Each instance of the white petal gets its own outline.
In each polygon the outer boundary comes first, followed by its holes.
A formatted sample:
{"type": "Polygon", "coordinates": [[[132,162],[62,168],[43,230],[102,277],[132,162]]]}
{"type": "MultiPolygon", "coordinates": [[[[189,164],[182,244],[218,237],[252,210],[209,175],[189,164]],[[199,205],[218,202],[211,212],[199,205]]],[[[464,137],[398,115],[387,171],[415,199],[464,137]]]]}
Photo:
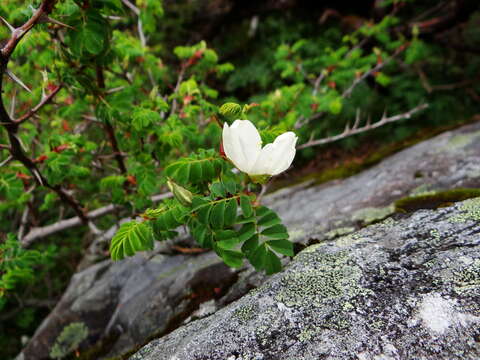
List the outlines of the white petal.
{"type": "Polygon", "coordinates": [[[277,137],[273,143],[267,145],[262,149],[258,158],[254,165],[251,168],[249,174],[252,175],[276,175],[288,169],[292,162],[296,151],[295,146],[297,139],[296,135],[292,132],[287,132],[277,137]]]}
{"type": "Polygon", "coordinates": [[[248,173],[250,175],[270,175],[272,168],[272,164],[274,164],[275,158],[275,146],[271,143],[262,148],[257,160],[253,165],[248,173]]]}
{"type": "MultiPolygon", "coordinates": [[[[256,161],[261,151],[261,137],[255,126],[248,120],[235,120],[231,127],[227,131],[227,141],[224,140],[224,150],[227,156],[241,171],[249,173],[250,169],[256,161]],[[228,151],[225,145],[227,143],[228,151]]],[[[224,127],[224,134],[225,132],[225,125],[224,127]]]]}
{"type": "Polygon", "coordinates": [[[273,166],[273,171],[272,169],[271,175],[277,175],[282,172],[288,169],[293,161],[296,153],[296,148],[297,136],[292,132],[287,132],[277,137],[273,143],[276,149],[276,161],[273,166]]]}
{"type": "Polygon", "coordinates": [[[222,137],[223,147],[225,154],[233,163],[239,170],[244,171],[248,170],[247,166],[247,162],[240,147],[240,143],[238,138],[233,135],[231,127],[230,128],[225,121],[224,125],[222,137]]]}

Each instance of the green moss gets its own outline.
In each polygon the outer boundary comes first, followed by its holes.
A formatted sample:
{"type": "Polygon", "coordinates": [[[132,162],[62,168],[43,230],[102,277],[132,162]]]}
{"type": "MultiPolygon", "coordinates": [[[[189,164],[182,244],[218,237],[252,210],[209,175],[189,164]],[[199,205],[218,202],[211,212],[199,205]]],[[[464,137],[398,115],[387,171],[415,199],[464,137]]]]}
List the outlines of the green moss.
{"type": "Polygon", "coordinates": [[[480,197],[467,200],[461,205],[460,209],[463,213],[452,216],[449,220],[456,223],[461,223],[471,221],[480,221],[480,197]]]}
{"type": "Polygon", "coordinates": [[[355,228],[353,227],[340,227],[342,228],[337,228],[330,231],[325,234],[326,238],[330,240],[344,235],[349,234],[355,231],[355,228]]]}
{"type": "Polygon", "coordinates": [[[245,304],[236,309],[233,314],[234,317],[241,322],[246,322],[252,319],[257,315],[258,309],[258,305],[256,304],[245,304]]]}
{"type": "Polygon", "coordinates": [[[304,329],[297,335],[297,339],[301,342],[307,342],[311,340],[319,331],[319,329],[311,327],[307,327],[309,328],[304,329]]]}
{"type": "Polygon", "coordinates": [[[454,202],[462,201],[480,196],[480,189],[470,188],[460,188],[444,191],[440,191],[433,193],[427,193],[420,195],[406,197],[398,200],[394,202],[395,212],[412,212],[421,209],[434,209],[451,205],[454,202]]]}
{"type": "Polygon", "coordinates": [[[462,270],[454,274],[454,281],[455,285],[454,289],[456,293],[462,295],[466,293],[472,293],[470,292],[480,293],[480,259],[476,259],[475,261],[468,266],[462,270]]]}
{"type": "Polygon", "coordinates": [[[364,224],[369,224],[383,219],[394,213],[395,209],[394,205],[390,205],[390,206],[378,208],[372,207],[361,209],[356,211],[352,216],[352,221],[360,221],[364,224]]]}
{"type": "Polygon", "coordinates": [[[84,323],[80,322],[73,322],[64,328],[61,333],[57,338],[52,348],[50,353],[50,357],[56,359],[61,359],[67,357],[71,353],[76,350],[79,346],[88,336],[88,329],[84,323]]]}
{"type": "Polygon", "coordinates": [[[358,284],[363,272],[358,266],[349,264],[350,257],[347,252],[341,252],[333,254],[322,254],[317,252],[304,251],[297,256],[297,261],[302,265],[302,270],[288,272],[283,276],[281,290],[276,296],[276,300],[281,302],[288,306],[292,306],[321,307],[326,300],[338,299],[343,300],[348,300],[358,295],[368,292],[358,284]]]}
{"type": "Polygon", "coordinates": [[[366,238],[362,237],[356,233],[354,233],[344,236],[343,236],[336,240],[335,244],[339,247],[342,247],[349,246],[356,243],[362,242],[367,240],[366,238]]]}
{"type": "Polygon", "coordinates": [[[422,195],[433,194],[436,192],[430,188],[432,186],[428,184],[423,184],[414,189],[410,192],[410,197],[422,195]]]}
{"type": "Polygon", "coordinates": [[[479,132],[473,132],[475,133],[467,134],[459,134],[452,137],[449,141],[446,147],[441,150],[454,151],[465,148],[467,146],[480,134],[479,132]]]}

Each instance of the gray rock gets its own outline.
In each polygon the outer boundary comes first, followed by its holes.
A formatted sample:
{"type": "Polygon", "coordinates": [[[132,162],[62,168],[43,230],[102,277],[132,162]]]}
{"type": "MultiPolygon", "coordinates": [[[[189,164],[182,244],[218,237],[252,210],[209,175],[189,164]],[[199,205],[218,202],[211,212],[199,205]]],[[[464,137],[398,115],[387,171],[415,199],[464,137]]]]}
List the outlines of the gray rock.
{"type": "MultiPolygon", "coordinates": [[[[83,344],[84,348],[98,348],[103,355],[114,356],[136,348],[154,337],[160,336],[176,328],[187,318],[201,316],[195,313],[200,303],[227,293],[224,297],[216,302],[216,307],[221,307],[240,298],[247,292],[263,283],[265,276],[248,268],[239,274],[232,272],[212,253],[195,256],[142,254],[116,263],[107,260],[81,271],[74,276],[66,292],[55,308],[38,329],[22,353],[26,360],[46,358],[55,340],[65,326],[72,322],[83,322],[89,327],[89,337],[83,344]],[[202,293],[192,299],[192,293],[202,293]],[[240,280],[230,287],[238,276],[240,280]]],[[[392,211],[392,202],[398,198],[427,191],[465,187],[480,187],[480,124],[473,124],[441,135],[400,152],[386,159],[376,166],[348,179],[335,181],[316,186],[305,183],[275,192],[264,199],[265,204],[275,209],[288,227],[293,240],[306,244],[312,239],[316,241],[333,240],[343,235],[353,232],[371,222],[387,217],[392,211]]]]}
{"type": "Polygon", "coordinates": [[[122,261],[113,263],[108,260],[93,266],[75,275],[60,302],[43,323],[22,353],[23,359],[47,359],[52,345],[65,326],[73,322],[83,322],[89,330],[89,337],[83,344],[82,349],[91,349],[95,346],[100,352],[97,358],[101,355],[118,355],[142,345],[148,339],[175,327],[203,302],[221,294],[223,288],[237,279],[235,272],[222,263],[213,253],[206,253],[196,257],[180,255],[174,256],[155,255],[148,257],[144,253],[122,261]]]}
{"type": "Polygon", "coordinates": [[[209,317],[191,323],[162,338],[153,341],[130,358],[134,360],[226,360],[254,360],[386,359],[480,359],[480,197],[438,210],[422,210],[407,218],[397,221],[389,219],[328,243],[313,245],[298,254],[284,271],[272,277],[257,289],[209,317]]]}
{"type": "Polygon", "coordinates": [[[265,205],[270,206],[280,214],[288,228],[292,239],[301,242],[306,242],[311,238],[324,240],[353,231],[364,225],[384,218],[393,213],[393,202],[401,197],[435,191],[464,187],[480,187],[480,123],[475,123],[422,142],[387,158],[375,166],[347,179],[334,181],[317,186],[309,186],[309,182],[292,189],[287,188],[278,191],[265,199],[265,205]]]}

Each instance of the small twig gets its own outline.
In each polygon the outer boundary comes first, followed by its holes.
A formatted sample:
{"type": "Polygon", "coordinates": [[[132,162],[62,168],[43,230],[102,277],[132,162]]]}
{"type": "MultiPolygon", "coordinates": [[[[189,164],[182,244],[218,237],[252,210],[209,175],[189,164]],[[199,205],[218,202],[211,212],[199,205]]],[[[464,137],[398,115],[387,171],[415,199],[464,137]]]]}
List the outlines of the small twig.
{"type": "Polygon", "coordinates": [[[18,239],[21,241],[25,232],[25,229],[28,223],[28,218],[30,209],[29,209],[28,205],[24,210],[21,218],[20,225],[18,233],[18,239]]]}
{"type": "Polygon", "coordinates": [[[18,124],[20,124],[29,119],[33,116],[44,106],[50,102],[53,98],[61,89],[63,85],[61,84],[60,84],[49,94],[42,99],[35,107],[30,110],[25,114],[19,118],[13,120],[18,124]]]}
{"type": "MultiPolygon", "coordinates": [[[[182,64],[178,76],[175,88],[174,89],[173,94],[177,93],[179,89],[180,85],[183,80],[185,73],[187,67],[186,64],[182,64]]],[[[172,106],[171,108],[170,115],[168,116],[172,116],[175,112],[177,107],[177,100],[175,97],[172,102],[172,106]]]]}
{"type": "MultiPolygon", "coordinates": [[[[74,227],[81,226],[83,223],[79,216],[59,221],[55,223],[41,227],[36,227],[31,229],[28,234],[25,235],[21,241],[23,247],[28,247],[35,241],[39,239],[74,227]]],[[[105,216],[123,208],[119,205],[111,204],[92,211],[85,214],[89,221],[105,216]]],[[[171,192],[153,195],[150,199],[153,203],[156,203],[173,196],[171,192]]]]}
{"type": "Polygon", "coordinates": [[[404,47],[401,47],[395,51],[391,56],[384,61],[382,61],[378,63],[372,68],[364,73],[353,81],[349,88],[348,88],[342,93],[341,97],[344,98],[348,98],[356,87],[367,78],[372,75],[378,72],[405,49],[404,47]]]}
{"type": "Polygon", "coordinates": [[[431,85],[430,84],[426,74],[425,73],[420,66],[416,66],[415,68],[419,76],[422,85],[427,92],[427,93],[431,93],[433,90],[431,85]]]}
{"type": "Polygon", "coordinates": [[[5,72],[8,77],[22,87],[26,91],[31,93],[31,89],[19,78],[11,71],[8,69],[6,69],[5,72]]]}
{"type": "Polygon", "coordinates": [[[310,147],[331,143],[345,138],[354,135],[378,128],[389,123],[395,122],[400,120],[407,119],[411,118],[413,114],[425,109],[428,107],[428,104],[422,104],[418,106],[405,113],[389,117],[384,116],[377,122],[372,124],[369,119],[364,127],[359,127],[359,114],[357,111],[357,117],[354,126],[350,127],[348,123],[347,124],[344,131],[340,134],[330,137],[320,139],[316,140],[311,140],[297,147],[298,150],[310,147]]]}
{"type": "MultiPolygon", "coordinates": [[[[104,126],[104,128],[110,141],[118,166],[120,170],[123,175],[127,175],[128,172],[123,158],[120,151],[117,139],[116,140],[115,130],[111,123],[106,119],[104,126]]],[[[102,92],[105,88],[105,80],[103,70],[99,65],[96,69],[98,87],[99,87],[102,92]]]]}
{"type": "Polygon", "coordinates": [[[259,203],[261,202],[261,200],[268,190],[270,183],[265,183],[267,184],[262,184],[261,190],[259,194],[256,199],[256,202],[259,203]]]}
{"type": "Polygon", "coordinates": [[[319,88],[320,85],[323,80],[326,76],[327,72],[326,71],[322,71],[318,77],[316,79],[314,83],[314,87],[312,93],[312,95],[313,97],[317,95],[319,88]]]}
{"type": "Polygon", "coordinates": [[[2,167],[7,164],[12,160],[13,160],[13,157],[12,156],[8,156],[5,160],[0,163],[0,167],[2,167]]]}
{"type": "Polygon", "coordinates": [[[126,0],[122,0],[122,3],[135,13],[138,17],[140,14],[140,9],[130,2],[131,1],[126,0]]]}

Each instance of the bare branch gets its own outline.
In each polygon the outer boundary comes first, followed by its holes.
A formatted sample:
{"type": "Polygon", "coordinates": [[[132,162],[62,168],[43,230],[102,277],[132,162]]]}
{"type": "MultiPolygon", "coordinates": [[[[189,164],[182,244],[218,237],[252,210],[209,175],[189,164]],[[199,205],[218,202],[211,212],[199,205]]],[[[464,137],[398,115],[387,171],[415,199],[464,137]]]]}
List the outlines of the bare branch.
{"type": "Polygon", "coordinates": [[[316,140],[311,140],[297,147],[298,150],[310,147],[331,143],[348,137],[354,135],[378,128],[389,123],[395,122],[400,120],[407,119],[411,118],[413,114],[414,114],[427,108],[429,104],[422,104],[418,106],[405,113],[389,117],[384,114],[378,122],[371,124],[369,119],[366,125],[362,127],[358,127],[359,123],[359,115],[357,115],[357,119],[354,125],[351,129],[348,123],[345,129],[342,133],[334,136],[316,140]]]}
{"type": "MultiPolygon", "coordinates": [[[[55,223],[41,227],[32,228],[21,240],[23,247],[28,248],[35,241],[41,238],[72,228],[83,225],[82,221],[79,216],[59,221],[55,223]]],[[[87,213],[86,216],[89,221],[102,217],[115,211],[123,208],[119,205],[110,204],[87,213]]],[[[150,198],[153,203],[157,203],[174,195],[169,192],[155,195],[150,198]]]]}

